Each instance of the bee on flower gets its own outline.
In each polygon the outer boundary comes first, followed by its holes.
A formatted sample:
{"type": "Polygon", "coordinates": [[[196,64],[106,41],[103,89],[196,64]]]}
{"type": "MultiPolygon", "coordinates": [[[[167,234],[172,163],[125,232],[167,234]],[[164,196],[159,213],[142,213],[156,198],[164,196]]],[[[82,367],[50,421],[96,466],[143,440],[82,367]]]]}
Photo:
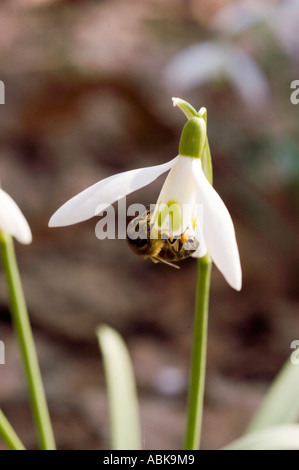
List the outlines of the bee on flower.
{"type": "Polygon", "coordinates": [[[50,227],[64,226],[81,222],[101,213],[112,204],[129,194],[151,183],[165,172],[169,171],[153,211],[142,216],[140,221],[146,221],[146,236],[139,237],[140,247],[148,248],[147,243],[152,245],[152,240],[160,240],[160,251],[149,256],[155,260],[168,262],[189,256],[200,258],[208,253],[229,284],[236,290],[241,290],[242,277],[239,254],[234,227],[231,217],[224,203],[212,185],[212,170],[210,153],[207,135],[206,111],[204,107],[198,112],[189,104],[178,98],[173,98],[173,104],[181,109],[188,118],[181,135],[178,155],[164,164],[126,171],[106,178],[83,191],[69,200],[54,213],[49,222],[50,227]],[[170,249],[173,259],[166,259],[169,254],[170,249]]]}

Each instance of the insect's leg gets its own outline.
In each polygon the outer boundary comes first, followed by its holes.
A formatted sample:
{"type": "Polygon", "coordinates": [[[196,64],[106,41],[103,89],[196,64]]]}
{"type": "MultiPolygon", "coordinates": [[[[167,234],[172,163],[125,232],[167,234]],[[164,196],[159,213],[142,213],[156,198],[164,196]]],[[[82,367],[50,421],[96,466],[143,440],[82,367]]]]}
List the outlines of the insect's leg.
{"type": "Polygon", "coordinates": [[[170,242],[169,240],[170,245],[171,243],[172,248],[176,253],[180,253],[180,251],[181,251],[183,247],[183,243],[182,243],[180,238],[176,239],[174,239],[170,242]]]}
{"type": "Polygon", "coordinates": [[[180,269],[181,268],[177,265],[171,262],[164,260],[163,258],[157,257],[155,258],[153,257],[151,258],[154,263],[160,262],[164,264],[168,265],[176,269],[180,269]]]}

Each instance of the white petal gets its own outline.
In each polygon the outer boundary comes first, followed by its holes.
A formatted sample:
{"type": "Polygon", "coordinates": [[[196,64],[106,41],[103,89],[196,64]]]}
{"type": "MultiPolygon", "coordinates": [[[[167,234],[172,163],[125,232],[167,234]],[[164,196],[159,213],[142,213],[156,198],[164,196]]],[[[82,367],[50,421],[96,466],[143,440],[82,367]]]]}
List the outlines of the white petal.
{"type": "Polygon", "coordinates": [[[209,253],[217,267],[222,273],[227,281],[234,289],[241,290],[242,276],[238,248],[233,223],[229,213],[221,198],[207,180],[202,170],[200,160],[194,160],[194,177],[196,181],[197,203],[203,205],[203,234],[209,253]]]}
{"type": "Polygon", "coordinates": [[[193,176],[192,163],[195,158],[179,156],[177,161],[168,174],[159,196],[152,219],[155,223],[155,229],[169,229],[170,222],[169,219],[172,216],[175,220],[177,214],[177,219],[174,223],[173,235],[181,235],[187,228],[192,229],[193,227],[194,209],[196,201],[195,186],[195,181],[193,176]],[[170,216],[165,217],[161,227],[158,226],[157,221],[157,214],[164,206],[166,210],[165,213],[169,211],[170,216]],[[172,204],[173,214],[171,214],[171,208],[172,204]]]}
{"type": "Polygon", "coordinates": [[[206,255],[208,250],[206,244],[204,240],[203,231],[203,209],[202,205],[197,204],[197,208],[195,232],[195,236],[199,243],[199,247],[198,248],[192,255],[192,257],[196,258],[200,258],[206,255]]]}
{"type": "Polygon", "coordinates": [[[198,248],[191,256],[195,258],[201,258],[207,254],[207,247],[205,243],[202,234],[199,232],[198,234],[195,230],[195,237],[198,242],[199,242],[199,246],[198,248]]]}
{"type": "Polygon", "coordinates": [[[32,239],[32,236],[30,228],[25,218],[20,209],[13,199],[4,191],[0,188],[0,227],[3,231],[8,233],[16,238],[20,243],[27,244],[31,243],[32,239]]]}
{"type": "Polygon", "coordinates": [[[235,34],[238,34],[259,22],[267,20],[273,6],[259,0],[242,0],[235,3],[229,4],[220,9],[216,14],[211,22],[213,28],[231,36],[235,34]]]}
{"type": "Polygon", "coordinates": [[[285,51],[293,57],[298,57],[299,48],[298,41],[299,19],[299,0],[286,0],[280,3],[274,10],[274,14],[272,16],[269,20],[269,24],[273,27],[281,44],[285,51]]]}
{"type": "Polygon", "coordinates": [[[149,184],[173,166],[177,159],[177,157],[172,160],[164,164],[160,165],[137,169],[124,172],[111,176],[93,185],[72,198],[57,210],[51,218],[49,222],[50,227],[71,225],[88,219],[100,214],[107,207],[123,197],[149,184]]]}

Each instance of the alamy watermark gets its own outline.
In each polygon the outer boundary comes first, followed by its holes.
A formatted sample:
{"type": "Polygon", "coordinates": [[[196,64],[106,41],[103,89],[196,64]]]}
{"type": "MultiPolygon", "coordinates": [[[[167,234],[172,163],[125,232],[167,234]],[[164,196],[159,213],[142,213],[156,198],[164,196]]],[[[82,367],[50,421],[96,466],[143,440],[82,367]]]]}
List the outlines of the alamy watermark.
{"type": "Polygon", "coordinates": [[[298,365],[299,363],[299,340],[293,340],[290,346],[291,349],[295,349],[296,350],[292,352],[291,355],[290,359],[292,364],[294,365],[298,365]]]}
{"type": "Polygon", "coordinates": [[[295,90],[291,93],[290,97],[290,100],[293,105],[295,105],[299,104],[299,80],[293,80],[291,83],[290,88],[295,90]]]}
{"type": "Polygon", "coordinates": [[[98,205],[95,214],[102,216],[96,225],[95,232],[97,238],[101,240],[108,239],[126,239],[127,237],[133,240],[137,239],[147,239],[148,235],[152,239],[156,239],[160,237],[168,238],[169,235],[175,238],[181,237],[183,229],[191,232],[195,232],[195,225],[202,230],[203,224],[203,206],[200,204],[180,204],[176,202],[165,204],[159,204],[159,207],[153,204],[147,207],[139,203],[130,204],[127,209],[125,197],[118,201],[117,231],[116,228],[116,215],[114,206],[105,204],[98,205]],[[148,230],[148,221],[151,227],[155,226],[156,230],[148,230]],[[127,223],[127,217],[131,217],[133,219],[127,223]]]}
{"type": "Polygon", "coordinates": [[[6,364],[5,363],[5,347],[4,342],[0,340],[0,365],[6,364]]]}
{"type": "Polygon", "coordinates": [[[5,87],[4,82],[0,80],[0,104],[5,104],[5,87]]]}

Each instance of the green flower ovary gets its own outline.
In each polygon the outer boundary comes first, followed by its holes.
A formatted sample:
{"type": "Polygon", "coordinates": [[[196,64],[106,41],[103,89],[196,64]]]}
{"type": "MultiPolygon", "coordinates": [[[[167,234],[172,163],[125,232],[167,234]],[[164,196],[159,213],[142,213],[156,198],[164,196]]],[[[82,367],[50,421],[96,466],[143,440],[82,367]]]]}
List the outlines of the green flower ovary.
{"type": "Polygon", "coordinates": [[[205,119],[201,117],[193,117],[187,121],[182,131],[179,146],[179,155],[183,156],[196,158],[200,158],[206,143],[207,135],[207,131],[205,119]]]}

